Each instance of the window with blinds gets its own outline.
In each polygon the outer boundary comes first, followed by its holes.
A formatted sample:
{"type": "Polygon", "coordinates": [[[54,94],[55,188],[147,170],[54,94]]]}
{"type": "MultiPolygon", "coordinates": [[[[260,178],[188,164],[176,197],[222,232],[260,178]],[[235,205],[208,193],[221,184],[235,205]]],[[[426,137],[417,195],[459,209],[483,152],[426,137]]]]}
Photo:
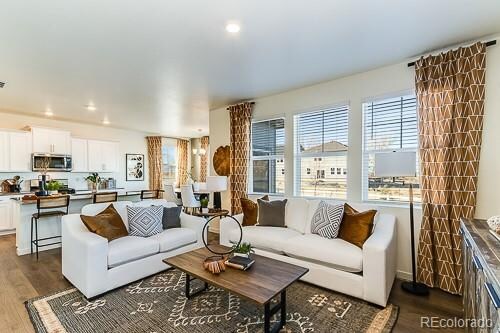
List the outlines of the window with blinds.
{"type": "Polygon", "coordinates": [[[249,190],[254,193],[276,193],[283,194],[285,186],[284,148],[285,140],[285,135],[284,118],[253,122],[252,127],[251,144],[252,150],[251,154],[249,190]]]}
{"type": "Polygon", "coordinates": [[[403,151],[418,152],[418,134],[416,104],[416,98],[414,94],[367,102],[363,104],[363,200],[409,201],[409,183],[413,184],[415,201],[421,201],[420,190],[417,177],[377,178],[374,174],[374,168],[375,154],[380,152],[403,151]]]}
{"type": "Polygon", "coordinates": [[[164,184],[175,184],[176,180],[177,156],[177,140],[168,138],[162,138],[162,146],[163,180],[164,184]]]}
{"type": "Polygon", "coordinates": [[[348,115],[349,109],[347,105],[322,110],[294,115],[294,132],[295,152],[294,156],[295,176],[294,192],[296,196],[337,198],[345,199],[347,195],[347,164],[348,142],[348,115]]]}

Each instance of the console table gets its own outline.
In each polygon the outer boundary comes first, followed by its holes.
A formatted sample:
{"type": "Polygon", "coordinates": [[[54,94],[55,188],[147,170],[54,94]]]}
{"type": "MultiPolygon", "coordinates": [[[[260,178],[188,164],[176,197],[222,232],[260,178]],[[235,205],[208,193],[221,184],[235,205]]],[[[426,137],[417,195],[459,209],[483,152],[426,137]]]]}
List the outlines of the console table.
{"type": "Polygon", "coordinates": [[[500,241],[491,234],[485,220],[473,219],[461,219],[461,225],[460,230],[463,237],[463,248],[464,291],[463,295],[464,313],[466,319],[481,319],[490,323],[492,327],[482,328],[475,328],[471,327],[467,328],[467,332],[500,332],[500,241]]]}

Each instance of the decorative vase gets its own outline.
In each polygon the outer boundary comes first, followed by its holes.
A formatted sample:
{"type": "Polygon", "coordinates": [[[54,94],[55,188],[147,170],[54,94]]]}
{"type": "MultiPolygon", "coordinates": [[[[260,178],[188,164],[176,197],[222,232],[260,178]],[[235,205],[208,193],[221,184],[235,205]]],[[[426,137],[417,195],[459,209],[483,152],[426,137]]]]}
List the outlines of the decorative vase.
{"type": "Polygon", "coordinates": [[[58,194],[58,190],[50,190],[49,192],[48,190],[48,195],[54,195],[58,194]]]}
{"type": "Polygon", "coordinates": [[[209,208],[207,207],[202,207],[202,213],[209,213],[209,208]]]}
{"type": "Polygon", "coordinates": [[[250,257],[250,254],[248,253],[240,253],[234,252],[233,254],[234,256],[238,256],[248,258],[250,257]]]}

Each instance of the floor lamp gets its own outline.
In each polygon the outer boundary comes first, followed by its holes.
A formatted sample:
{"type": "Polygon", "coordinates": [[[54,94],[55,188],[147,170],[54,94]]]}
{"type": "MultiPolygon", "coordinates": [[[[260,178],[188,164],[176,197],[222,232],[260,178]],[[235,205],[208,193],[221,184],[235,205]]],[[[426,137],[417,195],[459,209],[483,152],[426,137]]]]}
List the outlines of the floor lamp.
{"type": "MultiPolygon", "coordinates": [[[[416,177],[416,152],[389,152],[387,153],[379,153],[375,154],[375,177],[392,177],[394,182],[396,177],[416,177]]],[[[429,291],[427,285],[417,282],[416,277],[415,247],[414,230],[413,199],[413,190],[411,182],[409,185],[410,222],[411,247],[412,263],[412,281],[404,282],[402,284],[402,289],[407,292],[417,295],[422,296],[428,295],[429,291]]]]}

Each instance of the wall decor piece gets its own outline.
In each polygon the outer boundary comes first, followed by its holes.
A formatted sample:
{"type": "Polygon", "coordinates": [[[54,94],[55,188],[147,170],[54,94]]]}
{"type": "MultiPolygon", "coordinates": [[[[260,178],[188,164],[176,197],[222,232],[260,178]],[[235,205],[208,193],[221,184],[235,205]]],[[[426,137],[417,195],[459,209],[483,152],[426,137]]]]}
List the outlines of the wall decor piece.
{"type": "Polygon", "coordinates": [[[213,159],[213,163],[215,172],[220,176],[229,176],[230,172],[230,147],[231,146],[227,145],[225,146],[221,146],[217,148],[214,154],[213,159]]]}
{"type": "Polygon", "coordinates": [[[126,181],[144,181],[144,154],[126,154],[126,181]]]}

